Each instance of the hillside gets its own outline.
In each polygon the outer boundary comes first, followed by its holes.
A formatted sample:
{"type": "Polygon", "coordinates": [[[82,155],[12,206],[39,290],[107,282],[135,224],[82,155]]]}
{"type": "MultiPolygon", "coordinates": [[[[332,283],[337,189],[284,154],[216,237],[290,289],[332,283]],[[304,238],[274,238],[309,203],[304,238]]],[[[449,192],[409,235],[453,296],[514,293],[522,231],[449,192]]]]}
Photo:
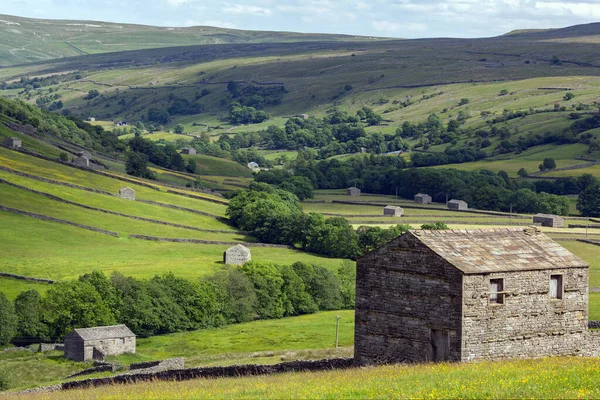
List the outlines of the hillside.
{"type": "Polygon", "coordinates": [[[0,30],[2,38],[0,45],[0,67],[18,64],[91,54],[164,47],[237,43],[250,43],[371,40],[377,38],[364,38],[348,35],[307,34],[290,32],[248,31],[205,26],[183,27],[161,27],[93,21],[35,19],[0,14],[0,30]]]}

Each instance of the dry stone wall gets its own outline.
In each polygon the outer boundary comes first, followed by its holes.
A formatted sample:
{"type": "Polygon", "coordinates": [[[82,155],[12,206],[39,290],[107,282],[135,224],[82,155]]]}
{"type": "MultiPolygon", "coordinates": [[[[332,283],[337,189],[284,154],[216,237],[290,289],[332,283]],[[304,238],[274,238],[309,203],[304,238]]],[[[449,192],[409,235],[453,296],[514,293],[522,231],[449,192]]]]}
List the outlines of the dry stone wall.
{"type": "Polygon", "coordinates": [[[0,210],[28,216],[34,218],[47,221],[59,223],[76,227],[115,237],[119,237],[118,233],[86,225],[80,224],[70,221],[60,219],[39,214],[28,212],[13,208],[0,205],[0,210]]]}
{"type": "Polygon", "coordinates": [[[31,277],[13,274],[8,273],[0,272],[0,277],[3,277],[15,279],[27,281],[44,283],[53,284],[54,282],[53,280],[42,278],[31,277]]]}

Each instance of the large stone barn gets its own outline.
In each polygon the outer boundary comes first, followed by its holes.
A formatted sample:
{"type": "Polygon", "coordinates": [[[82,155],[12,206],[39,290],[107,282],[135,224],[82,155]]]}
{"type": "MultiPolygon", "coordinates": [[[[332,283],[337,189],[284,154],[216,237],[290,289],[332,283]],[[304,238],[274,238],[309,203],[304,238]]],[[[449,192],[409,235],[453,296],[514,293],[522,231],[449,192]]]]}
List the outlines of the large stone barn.
{"type": "Polygon", "coordinates": [[[4,139],[3,144],[8,147],[15,149],[20,148],[22,147],[22,143],[21,139],[14,137],[10,137],[12,138],[8,138],[4,139]]]}
{"type": "Polygon", "coordinates": [[[359,188],[355,187],[351,187],[347,189],[347,195],[354,196],[359,196],[361,195],[361,191],[359,188]]]}
{"type": "Polygon", "coordinates": [[[418,194],[414,196],[414,202],[418,204],[429,204],[432,202],[432,198],[430,195],[421,193],[418,193],[418,194]]]}
{"type": "Polygon", "coordinates": [[[195,148],[190,147],[186,147],[181,150],[181,154],[193,155],[197,154],[197,152],[195,148]]]}
{"type": "Polygon", "coordinates": [[[116,325],[114,326],[107,326],[76,329],[66,335],[64,344],[65,348],[65,357],[77,361],[102,360],[109,355],[116,355],[136,352],[136,336],[126,325],[116,325]]]}
{"type": "Polygon", "coordinates": [[[560,216],[548,214],[543,214],[539,213],[534,216],[533,219],[534,224],[539,224],[545,227],[551,227],[560,228],[564,227],[564,219],[560,216]]]}
{"type": "Polygon", "coordinates": [[[240,244],[234,246],[229,248],[224,252],[223,256],[223,260],[225,264],[234,265],[243,265],[251,260],[251,254],[250,249],[240,244]]]}
{"type": "Polygon", "coordinates": [[[73,164],[79,167],[83,167],[88,168],[90,167],[90,162],[89,158],[81,156],[81,157],[76,158],[73,162],[73,164]]]}
{"type": "Polygon", "coordinates": [[[384,206],[383,214],[384,216],[391,217],[400,217],[404,215],[404,209],[398,206],[395,206],[389,205],[385,207],[384,206]]]}
{"type": "Polygon", "coordinates": [[[462,200],[451,199],[447,204],[447,208],[451,210],[466,210],[468,209],[468,205],[469,204],[462,200]]]}
{"type": "Polygon", "coordinates": [[[489,360],[587,354],[588,349],[588,264],[534,228],[512,228],[479,230],[410,231],[358,260],[357,268],[355,343],[355,360],[360,364],[406,361],[416,362],[489,360]]]}

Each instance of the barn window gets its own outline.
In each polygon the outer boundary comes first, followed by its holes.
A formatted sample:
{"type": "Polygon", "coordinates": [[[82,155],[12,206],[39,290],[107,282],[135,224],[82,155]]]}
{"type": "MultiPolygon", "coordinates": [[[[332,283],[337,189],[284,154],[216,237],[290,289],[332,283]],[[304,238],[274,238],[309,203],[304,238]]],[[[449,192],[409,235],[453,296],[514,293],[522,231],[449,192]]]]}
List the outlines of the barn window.
{"type": "Polygon", "coordinates": [[[504,288],[503,279],[490,279],[490,289],[489,298],[490,304],[504,304],[504,288]]]}
{"type": "Polygon", "coordinates": [[[563,279],[562,275],[551,275],[550,282],[550,298],[553,299],[562,299],[563,297],[563,279]]]}

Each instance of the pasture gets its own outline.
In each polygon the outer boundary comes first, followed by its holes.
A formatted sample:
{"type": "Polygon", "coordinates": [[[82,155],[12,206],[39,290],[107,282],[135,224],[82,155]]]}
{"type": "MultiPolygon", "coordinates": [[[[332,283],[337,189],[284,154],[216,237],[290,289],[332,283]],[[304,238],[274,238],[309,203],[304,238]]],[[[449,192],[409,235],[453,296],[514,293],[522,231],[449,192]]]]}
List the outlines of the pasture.
{"type": "Polygon", "coordinates": [[[542,398],[595,398],[600,396],[600,389],[596,383],[600,378],[600,360],[593,358],[571,357],[557,358],[454,364],[447,363],[410,365],[406,364],[315,372],[291,373],[249,377],[214,379],[202,379],[180,382],[148,382],[132,385],[120,385],[45,394],[29,394],[27,398],[40,399],[89,399],[98,398],[117,399],[152,398],[177,399],[222,398],[278,399],[283,398],[307,399],[318,398],[542,398]]]}

